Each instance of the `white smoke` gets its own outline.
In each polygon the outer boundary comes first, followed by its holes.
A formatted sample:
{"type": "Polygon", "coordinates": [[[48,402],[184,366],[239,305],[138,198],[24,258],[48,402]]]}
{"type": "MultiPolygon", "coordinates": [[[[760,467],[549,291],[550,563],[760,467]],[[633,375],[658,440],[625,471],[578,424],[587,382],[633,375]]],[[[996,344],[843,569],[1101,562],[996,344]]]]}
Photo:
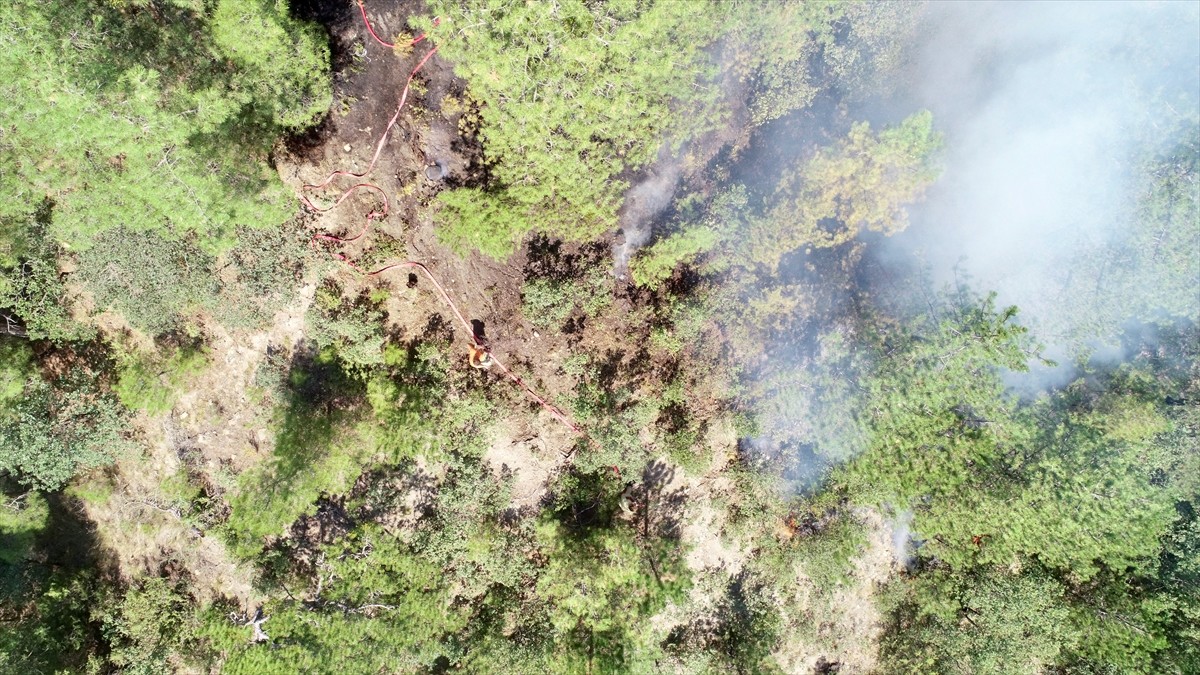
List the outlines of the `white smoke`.
{"type": "Polygon", "coordinates": [[[905,109],[929,108],[945,138],[944,173],[922,206],[913,209],[912,228],[889,243],[893,252],[905,256],[919,255],[934,266],[935,281],[949,282],[955,272],[967,271],[974,287],[998,290],[1000,302],[1021,306],[1024,321],[1052,325],[1065,300],[1060,294],[1072,280],[1071,256],[1119,243],[1127,231],[1133,179],[1147,144],[1171,142],[1164,117],[1194,114],[1200,82],[1200,3],[932,3],[925,18],[924,37],[909,70],[905,109]]]}

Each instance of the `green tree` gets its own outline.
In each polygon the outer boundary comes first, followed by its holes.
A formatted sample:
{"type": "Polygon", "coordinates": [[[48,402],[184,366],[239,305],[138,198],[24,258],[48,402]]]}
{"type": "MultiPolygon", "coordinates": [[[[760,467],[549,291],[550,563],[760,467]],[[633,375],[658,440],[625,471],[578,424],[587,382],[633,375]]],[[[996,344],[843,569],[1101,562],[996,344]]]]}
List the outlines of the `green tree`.
{"type": "Polygon", "coordinates": [[[763,218],[752,220],[748,236],[748,254],[751,261],[776,268],[783,255],[804,246],[831,247],[846,243],[864,229],[893,235],[907,227],[906,204],[919,200],[938,173],[932,162],[934,153],[941,144],[940,135],[933,131],[931,112],[925,111],[910,116],[899,125],[874,134],[866,122],[854,124],[846,139],[831,147],[820,150],[800,168],[783,176],[776,189],[776,203],[763,218]]]}
{"type": "Polygon", "coordinates": [[[911,672],[1024,674],[1035,675],[1055,665],[1063,654],[1072,649],[1080,638],[1080,633],[1070,620],[1070,610],[1064,600],[1067,589],[1050,577],[1034,573],[1014,575],[995,570],[964,577],[955,577],[940,573],[924,575],[913,581],[897,580],[906,596],[893,618],[903,626],[903,632],[891,634],[882,644],[884,672],[907,673],[911,672]]]}
{"type": "Polygon", "coordinates": [[[22,399],[0,417],[0,469],[24,485],[46,490],[58,490],[80,471],[108,464],[132,447],[126,436],[127,415],[115,397],[98,389],[92,379],[79,371],[52,384],[36,376],[27,381],[22,399]]]}
{"type": "Polygon", "coordinates": [[[644,552],[623,527],[597,528],[580,540],[578,534],[564,531],[563,525],[548,523],[539,528],[539,538],[550,561],[537,581],[537,596],[549,604],[549,622],[554,631],[556,647],[568,672],[601,671],[627,671],[643,668],[661,653],[658,642],[647,621],[675,596],[688,584],[677,558],[673,560],[668,550],[644,552]]]}
{"type": "Polygon", "coordinates": [[[280,130],[309,124],[328,107],[327,51],[315,30],[291,19],[285,2],[225,0],[219,3],[174,3],[150,8],[113,9],[73,0],[46,2],[19,0],[0,8],[0,118],[19,121],[0,140],[0,163],[7,167],[0,188],[0,221],[23,223],[46,198],[54,205],[49,237],[80,251],[98,235],[116,227],[165,232],[172,236],[194,231],[205,248],[226,246],[237,224],[281,223],[292,209],[291,199],[266,162],[266,154],[280,130]]]}
{"type": "Polygon", "coordinates": [[[153,675],[171,670],[185,651],[194,648],[198,623],[196,609],[182,588],[183,584],[172,584],[163,578],[149,578],[128,589],[120,603],[105,608],[100,612],[103,635],[110,649],[108,661],[122,672],[132,675],[153,675]]]}
{"type": "Polygon", "coordinates": [[[484,189],[467,188],[441,193],[438,236],[462,249],[469,245],[497,258],[508,254],[523,235],[534,228],[568,240],[587,240],[613,227],[628,173],[653,161],[665,134],[688,135],[683,128],[705,128],[715,91],[693,87],[712,70],[702,50],[716,35],[718,26],[702,4],[674,2],[589,4],[578,0],[556,3],[500,3],[480,1],[464,3],[434,2],[433,12],[442,17],[443,30],[464,29],[439,42],[440,53],[456,64],[456,72],[469,82],[469,96],[481,104],[480,137],[491,166],[492,183],[484,189]]]}
{"type": "Polygon", "coordinates": [[[1048,299],[1055,313],[1047,312],[1047,330],[1072,331],[1067,337],[1083,341],[1095,335],[1113,339],[1129,319],[1160,321],[1167,317],[1200,317],[1200,296],[1194,290],[1200,286],[1200,124],[1194,118],[1178,125],[1172,132],[1178,139],[1143,161],[1136,175],[1136,193],[1130,197],[1130,207],[1113,227],[1120,227],[1120,236],[1113,235],[1096,242],[1088,242],[1073,251],[1063,265],[1072,271],[1060,290],[1048,299]]]}

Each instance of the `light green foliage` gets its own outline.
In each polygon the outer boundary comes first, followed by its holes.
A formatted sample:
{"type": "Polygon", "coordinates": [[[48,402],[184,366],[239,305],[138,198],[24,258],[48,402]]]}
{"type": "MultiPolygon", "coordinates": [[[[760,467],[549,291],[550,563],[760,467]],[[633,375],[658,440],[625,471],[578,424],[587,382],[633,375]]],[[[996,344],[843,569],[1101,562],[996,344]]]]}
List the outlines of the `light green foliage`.
{"type": "Polygon", "coordinates": [[[279,129],[309,124],[328,104],[325,48],[312,31],[289,18],[286,4],[240,0],[188,9],[175,6],[117,12],[70,0],[46,2],[8,2],[0,12],[0,117],[18,121],[0,144],[0,154],[12,171],[2,185],[0,220],[28,220],[30,206],[47,197],[53,204],[52,238],[82,250],[99,234],[120,226],[136,231],[196,232],[202,248],[217,248],[227,244],[236,225],[282,223],[290,207],[288,196],[264,158],[279,129]],[[235,59],[226,58],[232,30],[257,41],[246,43],[235,59]]]}
{"type": "MultiPolygon", "coordinates": [[[[437,220],[440,226],[437,232],[438,239],[462,255],[474,249],[496,260],[506,259],[514,251],[531,227],[537,223],[522,216],[522,204],[503,195],[475,188],[465,187],[441,192],[438,196],[439,209],[437,220]]],[[[611,220],[611,213],[603,213],[594,217],[599,220],[611,220]]]]}
{"type": "Polygon", "coordinates": [[[695,228],[674,234],[657,242],[653,246],[641,250],[630,266],[630,273],[635,283],[647,287],[654,287],[668,279],[679,264],[692,262],[700,255],[712,249],[721,240],[716,230],[705,228],[695,228]]]}
{"type": "Polygon", "coordinates": [[[748,255],[751,261],[776,269],[784,254],[804,246],[831,247],[846,243],[864,229],[893,235],[907,227],[906,205],[919,199],[938,173],[932,164],[933,153],[940,145],[940,135],[933,131],[931,113],[924,111],[911,116],[895,127],[873,134],[866,122],[854,124],[845,140],[830,148],[820,150],[798,170],[783,175],[776,190],[776,204],[763,218],[752,220],[748,238],[748,255]]]}
{"type": "Polygon", "coordinates": [[[58,490],[78,472],[107,464],[132,446],[125,436],[127,416],[114,396],[97,389],[95,382],[80,371],[52,384],[36,376],[27,381],[22,399],[10,407],[7,415],[0,419],[0,469],[23,484],[45,490],[58,490]]]}
{"type": "Polygon", "coordinates": [[[433,459],[441,458],[442,450],[431,416],[436,406],[431,398],[433,392],[446,385],[445,363],[436,352],[432,354],[410,353],[389,343],[385,348],[384,359],[390,367],[387,374],[375,374],[366,382],[366,395],[377,424],[370,432],[373,445],[393,461],[420,455],[433,459]]]}
{"type": "Polygon", "coordinates": [[[822,84],[810,72],[809,62],[821,51],[821,42],[831,41],[832,23],[843,16],[846,8],[838,2],[805,3],[785,2],[757,3],[751,11],[741,12],[729,26],[731,37],[729,70],[740,82],[754,82],[749,105],[753,122],[761,124],[808,106],[820,92],[822,84]]]}
{"type": "Polygon", "coordinates": [[[1170,427],[1152,403],[1158,396],[1150,382],[1136,372],[1122,371],[1101,379],[1103,390],[1082,381],[1057,396],[1024,406],[1005,394],[999,368],[1025,369],[1024,329],[1011,323],[1013,309],[996,314],[988,302],[964,307],[919,339],[890,337],[892,353],[868,381],[865,420],[870,450],[849,465],[842,476],[858,498],[916,509],[915,528],[927,542],[920,552],[957,568],[981,564],[1007,565],[1024,556],[1035,556],[1044,564],[1087,580],[1104,566],[1120,569],[1142,565],[1158,548],[1158,540],[1174,518],[1171,490],[1151,485],[1154,471],[1169,470],[1170,460],[1155,451],[1156,439],[1170,427]]]}
{"type": "Polygon", "coordinates": [[[838,330],[832,330],[819,337],[819,349],[812,362],[802,367],[784,356],[778,358],[779,365],[759,382],[755,394],[762,397],[760,417],[763,433],[776,441],[810,445],[817,456],[832,464],[846,461],[864,449],[867,440],[863,429],[856,421],[856,414],[865,404],[863,393],[856,385],[860,377],[870,371],[867,355],[853,348],[846,334],[838,330]]]}
{"type": "Polygon", "coordinates": [[[809,106],[824,89],[832,86],[856,96],[867,94],[870,87],[881,85],[877,80],[880,73],[895,65],[906,33],[914,22],[917,7],[906,3],[872,4],[834,1],[814,3],[784,2],[758,2],[741,11],[726,7],[725,70],[748,87],[748,101],[752,123],[757,126],[809,106]]]}
{"type": "Polygon", "coordinates": [[[120,371],[114,392],[127,408],[144,410],[152,416],[169,411],[173,407],[175,400],[189,379],[203,370],[208,364],[208,357],[203,348],[183,346],[164,355],[138,354],[129,355],[120,371]]]}
{"type": "Polygon", "coordinates": [[[0,503],[0,565],[17,567],[28,558],[32,551],[34,540],[45,527],[49,516],[47,502],[40,493],[29,491],[14,499],[0,493],[0,498],[5,503],[0,503]]]}
{"type": "MultiPolygon", "coordinates": [[[[1170,428],[1167,422],[1141,394],[1120,391],[1121,383],[1113,383],[1113,388],[1087,409],[1071,411],[1037,441],[1040,457],[1025,468],[1026,486],[1018,495],[975,524],[981,532],[996,533],[985,548],[985,557],[997,557],[1006,549],[1016,549],[1037,556],[1044,565],[1070,570],[1084,580],[1097,572],[1100,564],[1115,570],[1141,565],[1159,549],[1159,539],[1176,517],[1171,491],[1151,485],[1154,473],[1169,467],[1153,456],[1157,436],[1170,428]]],[[[1066,398],[1077,394],[1068,388],[1066,398]]]]}
{"type": "MultiPolygon", "coordinates": [[[[933,477],[939,487],[961,485],[954,493],[922,488],[916,506],[915,535],[924,542],[917,551],[923,570],[896,611],[896,628],[885,644],[898,673],[927,668],[938,672],[1037,672],[1056,663],[1078,672],[1187,672],[1196,661],[1197,651],[1173,647],[1188,636],[1198,610],[1191,594],[1182,589],[1194,583],[1195,521],[1194,496],[1185,491],[1189,480],[1169,480],[1195,459],[1196,442],[1182,440],[1174,421],[1186,424],[1188,405],[1163,407],[1168,397],[1195,390],[1194,360],[1177,358],[1191,331],[1163,331],[1129,365],[1087,368],[1083,377],[1057,392],[1029,402],[1007,401],[984,416],[976,403],[969,408],[975,422],[911,444],[914,421],[872,438],[872,449],[851,465],[852,485],[861,477],[897,496],[896,478],[914,470],[933,477]],[[880,462],[879,447],[904,449],[901,462],[880,462]],[[862,474],[865,462],[889,467],[884,474],[862,474]],[[915,462],[918,453],[939,450],[942,460],[915,462]],[[1023,640],[1022,661],[1005,646],[1023,640]]],[[[934,418],[941,407],[937,397],[909,398],[905,405],[914,416],[934,418]]],[[[942,357],[925,375],[954,382],[955,359],[942,357]]],[[[992,345],[992,355],[977,354],[984,363],[1002,361],[1004,350],[992,345]]],[[[977,370],[976,389],[1001,391],[977,370]]],[[[924,391],[921,375],[908,377],[910,394],[924,391]]],[[[877,412],[892,407],[875,397],[866,404],[877,412]]],[[[905,347],[893,353],[893,360],[908,362],[911,353],[905,347]]],[[[940,341],[926,336],[922,348],[940,341]]]]}
{"type": "Polygon", "coordinates": [[[912,581],[896,580],[907,594],[906,603],[899,610],[899,620],[910,624],[899,639],[885,641],[883,662],[888,673],[934,672],[952,674],[992,673],[1009,675],[1037,675],[1053,664],[1081,638],[1079,632],[1070,622],[1070,611],[1063,601],[1067,590],[1052,578],[1034,573],[1015,575],[999,572],[985,572],[973,577],[955,578],[935,573],[912,581]]]}
{"type": "Polygon", "coordinates": [[[491,164],[494,184],[486,190],[463,189],[441,193],[440,237],[461,247],[468,243],[494,257],[504,257],[527,231],[537,229],[568,240],[587,240],[614,226],[626,170],[640,168],[653,160],[665,133],[685,137],[691,129],[702,129],[709,123],[705,111],[717,90],[692,86],[707,79],[710,68],[702,50],[716,35],[718,26],[702,4],[666,2],[589,5],[579,0],[557,3],[506,3],[478,0],[466,3],[436,2],[430,12],[442,16],[442,31],[462,29],[439,43],[440,51],[469,83],[471,97],[482,104],[480,136],[491,164]]]}
{"type": "Polygon", "coordinates": [[[234,89],[240,102],[253,102],[263,107],[271,119],[284,128],[300,128],[314,123],[328,110],[330,102],[326,37],[318,26],[300,23],[292,18],[287,0],[219,0],[212,15],[213,40],[218,51],[237,65],[237,80],[244,88],[234,89]]]}
{"type": "Polygon", "coordinates": [[[850,581],[853,568],[853,560],[863,552],[867,540],[865,527],[847,513],[840,513],[820,525],[819,531],[811,535],[801,531],[788,543],[789,557],[798,562],[802,571],[815,585],[818,589],[827,590],[850,581]]]}
{"type": "Polygon", "coordinates": [[[198,626],[197,619],[190,601],[178,583],[173,585],[163,578],[149,578],[128,590],[119,604],[107,608],[101,615],[102,632],[111,649],[108,659],[110,663],[129,675],[154,675],[172,669],[171,655],[190,647],[195,638],[198,626]]]}

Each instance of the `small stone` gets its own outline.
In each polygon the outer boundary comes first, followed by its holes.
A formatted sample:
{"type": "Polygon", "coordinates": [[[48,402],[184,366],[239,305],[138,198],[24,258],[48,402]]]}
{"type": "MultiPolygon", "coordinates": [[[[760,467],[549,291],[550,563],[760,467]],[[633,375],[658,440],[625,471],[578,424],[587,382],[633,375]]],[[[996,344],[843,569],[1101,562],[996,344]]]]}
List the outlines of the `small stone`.
{"type": "Polygon", "coordinates": [[[533,330],[533,337],[535,338],[539,338],[540,336],[539,332],[535,330],[534,332],[533,330]]]}
{"type": "Polygon", "coordinates": [[[350,144],[346,144],[345,146],[344,144],[344,151],[348,153],[351,151],[352,147],[350,144]]]}

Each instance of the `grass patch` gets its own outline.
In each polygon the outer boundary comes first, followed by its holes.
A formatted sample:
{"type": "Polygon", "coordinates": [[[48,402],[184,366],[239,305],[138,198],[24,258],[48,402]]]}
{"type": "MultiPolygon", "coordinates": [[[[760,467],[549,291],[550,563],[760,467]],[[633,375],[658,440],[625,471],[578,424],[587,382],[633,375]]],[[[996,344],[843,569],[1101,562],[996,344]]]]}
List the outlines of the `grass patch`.
{"type": "Polygon", "coordinates": [[[200,347],[185,346],[174,349],[165,357],[145,353],[128,356],[121,367],[118,381],[114,389],[121,402],[130,409],[142,410],[152,415],[164,414],[170,410],[187,382],[204,370],[209,363],[207,350],[200,347]]]}

